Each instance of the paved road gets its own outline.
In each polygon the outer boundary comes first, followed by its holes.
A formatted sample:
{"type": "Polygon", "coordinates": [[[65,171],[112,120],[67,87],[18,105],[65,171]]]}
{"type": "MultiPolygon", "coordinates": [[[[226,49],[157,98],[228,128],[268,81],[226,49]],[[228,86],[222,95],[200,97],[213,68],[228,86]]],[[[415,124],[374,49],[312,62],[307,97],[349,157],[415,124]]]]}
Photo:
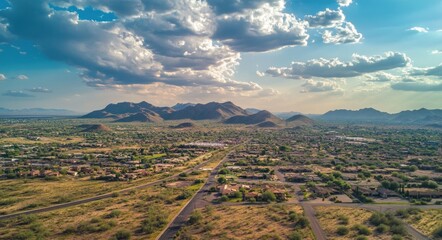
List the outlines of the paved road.
{"type": "Polygon", "coordinates": [[[216,182],[216,177],[218,172],[222,166],[228,159],[229,154],[234,151],[230,151],[232,152],[227,153],[225,157],[220,162],[211,172],[206,183],[203,186],[192,198],[182,209],[175,218],[169,224],[162,233],[160,233],[156,239],[159,240],[169,240],[174,238],[174,237],[181,227],[185,225],[190,215],[195,209],[204,207],[210,204],[210,202],[205,201],[204,198],[208,193],[208,191],[216,182]]]}
{"type": "Polygon", "coordinates": [[[25,211],[15,213],[6,215],[1,215],[0,220],[13,218],[21,215],[30,214],[34,214],[46,212],[65,208],[95,201],[113,197],[115,193],[116,194],[120,194],[129,192],[133,190],[141,189],[149,187],[163,183],[165,181],[173,179],[178,177],[182,173],[189,173],[199,169],[207,163],[207,161],[203,161],[202,163],[198,164],[192,168],[162,179],[144,184],[127,188],[120,190],[87,198],[76,200],[70,202],[54,205],[47,207],[36,209],[25,211]]]}
{"type": "Polygon", "coordinates": [[[310,226],[315,236],[315,239],[318,240],[327,240],[326,235],[324,231],[321,227],[318,220],[315,215],[316,213],[312,206],[309,204],[303,203],[299,204],[302,206],[304,210],[304,214],[309,221],[310,222],[310,226]]]}

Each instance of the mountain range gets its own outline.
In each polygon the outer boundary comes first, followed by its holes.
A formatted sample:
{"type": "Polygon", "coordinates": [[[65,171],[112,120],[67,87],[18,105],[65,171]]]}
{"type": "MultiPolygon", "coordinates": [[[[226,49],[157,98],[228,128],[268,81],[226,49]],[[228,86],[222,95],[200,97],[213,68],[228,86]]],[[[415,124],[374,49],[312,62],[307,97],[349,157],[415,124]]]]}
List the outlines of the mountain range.
{"type": "Polygon", "coordinates": [[[189,103],[183,104],[178,104],[172,107],[158,107],[143,101],[144,102],[136,103],[125,102],[107,105],[104,109],[94,111],[81,117],[84,118],[109,118],[113,119],[117,122],[158,122],[168,120],[181,120],[185,119],[194,120],[214,120],[222,122],[226,124],[236,124],[255,125],[259,127],[277,127],[285,125],[312,125],[314,121],[304,116],[295,117],[299,115],[293,116],[291,121],[287,122],[265,110],[260,110],[252,112],[246,110],[229,101],[224,103],[212,102],[205,104],[193,104],[189,103]]]}
{"type": "Polygon", "coordinates": [[[403,124],[421,125],[436,124],[442,124],[442,110],[431,110],[423,108],[416,110],[408,110],[393,114],[382,112],[372,108],[366,108],[358,110],[347,110],[343,109],[330,111],[315,118],[325,121],[340,122],[351,122],[380,123],[403,124]]]}

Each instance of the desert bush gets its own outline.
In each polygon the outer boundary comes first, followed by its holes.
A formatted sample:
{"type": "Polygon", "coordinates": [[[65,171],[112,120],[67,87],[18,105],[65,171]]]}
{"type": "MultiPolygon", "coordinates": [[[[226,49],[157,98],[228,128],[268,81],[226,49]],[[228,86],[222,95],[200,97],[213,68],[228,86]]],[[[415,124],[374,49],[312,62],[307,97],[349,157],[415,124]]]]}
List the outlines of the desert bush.
{"type": "Polygon", "coordinates": [[[337,234],[341,236],[347,235],[349,233],[349,229],[347,227],[343,226],[339,226],[336,231],[337,234]]]}

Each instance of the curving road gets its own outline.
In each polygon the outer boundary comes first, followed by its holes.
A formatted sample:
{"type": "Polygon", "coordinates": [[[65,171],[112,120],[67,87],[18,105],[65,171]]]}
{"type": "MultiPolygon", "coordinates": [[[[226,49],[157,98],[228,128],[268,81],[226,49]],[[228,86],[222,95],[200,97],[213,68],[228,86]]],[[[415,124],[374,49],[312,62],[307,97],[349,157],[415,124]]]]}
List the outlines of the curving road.
{"type": "Polygon", "coordinates": [[[226,162],[230,153],[234,151],[233,150],[225,155],[225,156],[211,172],[206,182],[200,189],[191,199],[181,210],[177,215],[166,227],[158,236],[156,239],[159,240],[167,240],[174,239],[174,237],[181,227],[185,225],[190,215],[195,209],[204,207],[210,204],[210,202],[205,201],[204,197],[212,186],[216,185],[216,177],[218,172],[222,166],[224,162],[226,162]]]}

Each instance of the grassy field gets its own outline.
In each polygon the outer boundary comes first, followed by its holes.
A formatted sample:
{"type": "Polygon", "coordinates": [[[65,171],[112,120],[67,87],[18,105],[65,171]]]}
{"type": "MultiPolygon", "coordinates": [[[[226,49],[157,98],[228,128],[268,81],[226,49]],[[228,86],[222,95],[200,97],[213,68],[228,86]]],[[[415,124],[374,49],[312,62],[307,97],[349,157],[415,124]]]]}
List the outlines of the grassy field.
{"type": "Polygon", "coordinates": [[[302,208],[298,206],[276,205],[256,206],[230,206],[208,207],[195,211],[191,216],[189,222],[189,226],[182,230],[178,239],[189,239],[185,237],[193,236],[193,239],[286,239],[290,239],[295,233],[302,239],[314,239],[310,228],[299,223],[300,219],[304,220],[302,208]]]}
{"type": "Polygon", "coordinates": [[[372,214],[372,212],[363,209],[332,206],[319,206],[315,208],[318,219],[322,228],[327,234],[327,239],[344,240],[351,240],[355,239],[358,234],[357,230],[353,229],[353,226],[358,224],[367,226],[371,233],[367,235],[367,239],[371,239],[384,240],[391,239],[391,235],[385,233],[381,234],[376,233],[375,227],[368,224],[368,220],[372,214]],[[338,227],[346,227],[349,231],[346,235],[342,236],[337,233],[338,227]]]}
{"type": "Polygon", "coordinates": [[[439,227],[442,227],[442,209],[425,209],[427,210],[423,210],[418,213],[414,215],[409,215],[406,219],[407,222],[422,233],[427,236],[431,236],[434,231],[439,227]]]}
{"type": "MultiPolygon", "coordinates": [[[[131,235],[133,239],[154,239],[172,218],[190,198],[190,197],[202,184],[202,183],[184,187],[173,187],[157,186],[135,191],[125,194],[119,194],[112,198],[50,212],[7,220],[0,221],[0,239],[110,239],[118,232],[131,235]],[[183,194],[187,195],[184,199],[180,198],[183,194]]],[[[185,179],[188,181],[198,178],[203,178],[207,176],[206,172],[199,175],[195,175],[185,179]]]]}

